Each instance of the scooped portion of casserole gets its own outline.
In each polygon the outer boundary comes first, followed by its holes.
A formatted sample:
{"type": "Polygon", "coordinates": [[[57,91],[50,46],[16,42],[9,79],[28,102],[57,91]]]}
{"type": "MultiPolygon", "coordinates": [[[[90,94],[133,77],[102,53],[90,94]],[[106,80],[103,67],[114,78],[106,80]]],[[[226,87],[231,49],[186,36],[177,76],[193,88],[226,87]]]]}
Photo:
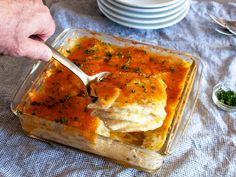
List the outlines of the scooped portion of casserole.
{"type": "Polygon", "coordinates": [[[105,124],[108,128],[114,131],[125,132],[131,132],[146,131],[155,129],[161,126],[166,116],[165,108],[167,99],[166,89],[166,85],[161,78],[157,75],[152,75],[148,77],[142,76],[136,73],[126,73],[122,72],[118,74],[113,74],[109,77],[100,82],[92,84],[92,95],[98,97],[98,99],[95,103],[91,103],[87,106],[93,109],[92,116],[96,116],[100,118],[105,124]]]}

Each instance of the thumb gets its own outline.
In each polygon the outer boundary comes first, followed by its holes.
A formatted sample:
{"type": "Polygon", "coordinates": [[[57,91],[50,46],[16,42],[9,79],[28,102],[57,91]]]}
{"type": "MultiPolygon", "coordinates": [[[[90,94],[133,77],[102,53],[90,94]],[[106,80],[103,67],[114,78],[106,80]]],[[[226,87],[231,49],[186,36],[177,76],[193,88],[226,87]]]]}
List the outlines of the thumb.
{"type": "Polygon", "coordinates": [[[46,61],[50,60],[52,56],[52,52],[43,42],[29,38],[28,39],[24,41],[24,47],[22,47],[22,56],[24,56],[28,57],[32,59],[37,59],[46,61]]]}

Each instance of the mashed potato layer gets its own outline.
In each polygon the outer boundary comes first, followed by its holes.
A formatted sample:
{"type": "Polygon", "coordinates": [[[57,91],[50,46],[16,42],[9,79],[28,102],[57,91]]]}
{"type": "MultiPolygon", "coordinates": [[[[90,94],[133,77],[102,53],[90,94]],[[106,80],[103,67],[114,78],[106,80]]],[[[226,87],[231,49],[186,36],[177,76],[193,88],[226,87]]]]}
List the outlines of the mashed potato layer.
{"type": "Polygon", "coordinates": [[[92,116],[96,116],[103,120],[106,126],[113,131],[128,132],[146,131],[155,129],[161,126],[166,116],[165,108],[167,99],[166,89],[166,85],[161,78],[156,75],[151,76],[147,77],[138,75],[133,73],[120,73],[119,75],[115,75],[115,74],[110,77],[106,78],[103,82],[94,84],[92,86],[92,95],[98,97],[98,100],[94,103],[89,104],[88,107],[93,109],[92,116]]]}

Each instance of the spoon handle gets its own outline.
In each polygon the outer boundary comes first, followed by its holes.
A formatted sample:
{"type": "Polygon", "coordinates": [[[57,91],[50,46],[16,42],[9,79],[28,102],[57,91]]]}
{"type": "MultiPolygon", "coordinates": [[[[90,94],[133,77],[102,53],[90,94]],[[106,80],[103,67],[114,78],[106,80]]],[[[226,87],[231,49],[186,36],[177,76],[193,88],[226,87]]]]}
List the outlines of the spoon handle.
{"type": "Polygon", "coordinates": [[[45,43],[51,50],[53,54],[53,58],[54,58],[58,61],[65,66],[74,73],[81,79],[84,84],[84,85],[88,85],[89,83],[89,76],[83,72],[80,68],[68,59],[65,57],[50,45],[49,44],[45,42],[45,43]]]}

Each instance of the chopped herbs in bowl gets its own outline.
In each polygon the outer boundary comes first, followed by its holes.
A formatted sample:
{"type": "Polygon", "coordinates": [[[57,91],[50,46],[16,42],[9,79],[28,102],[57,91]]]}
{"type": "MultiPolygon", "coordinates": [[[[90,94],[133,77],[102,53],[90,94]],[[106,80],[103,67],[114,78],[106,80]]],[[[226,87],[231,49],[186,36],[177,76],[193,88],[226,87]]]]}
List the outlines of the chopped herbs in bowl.
{"type": "Polygon", "coordinates": [[[223,82],[218,84],[213,88],[213,92],[212,97],[213,101],[217,106],[226,111],[236,111],[236,82],[231,82],[227,81],[229,82],[223,82]]]}
{"type": "Polygon", "coordinates": [[[235,92],[231,90],[226,91],[221,88],[221,89],[218,90],[216,94],[217,97],[220,102],[229,106],[236,106],[236,92],[235,92]]]}

